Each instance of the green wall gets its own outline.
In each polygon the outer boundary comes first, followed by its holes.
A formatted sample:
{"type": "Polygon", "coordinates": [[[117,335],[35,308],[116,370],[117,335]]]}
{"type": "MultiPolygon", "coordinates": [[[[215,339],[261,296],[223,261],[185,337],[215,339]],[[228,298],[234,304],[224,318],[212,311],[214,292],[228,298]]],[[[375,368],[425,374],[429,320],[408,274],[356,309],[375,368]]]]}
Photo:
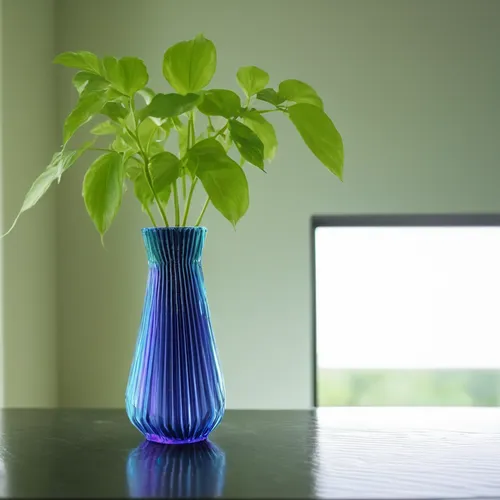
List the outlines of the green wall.
{"type": "MultiPolygon", "coordinates": [[[[13,218],[31,182],[45,166],[60,142],[59,127],[75,100],[70,71],[51,67],[54,51],[89,49],[101,54],[138,55],[149,64],[152,86],[162,90],[161,59],[166,46],[201,32],[216,42],[219,55],[218,72],[212,86],[235,84],[234,74],[240,65],[257,64],[270,72],[273,83],[292,77],[305,80],[317,89],[344,137],[346,150],[346,181],[342,185],[311,156],[283,117],[275,122],[281,147],[267,174],[248,168],[252,206],[236,232],[212,209],[204,220],[209,229],[204,266],[214,325],[225,373],[229,408],[304,408],[312,403],[312,365],[308,220],[312,213],[500,211],[500,171],[498,167],[498,119],[500,108],[500,3],[496,0],[447,0],[420,2],[413,0],[341,0],[232,2],[228,0],[199,1],[161,0],[2,0],[0,58],[1,91],[0,150],[1,169],[0,216],[4,229],[13,218]]],[[[41,202],[0,246],[3,275],[0,303],[3,347],[4,401],[5,406],[121,406],[141,310],[146,274],[146,264],[139,229],[149,223],[129,194],[103,249],[82,204],[81,183],[86,162],[82,162],[66,176],[59,189],[41,202]]]]}
{"type": "MultiPolygon", "coordinates": [[[[0,156],[1,160],[0,209],[2,231],[9,227],[20,207],[25,193],[35,178],[49,162],[58,144],[55,81],[55,73],[51,64],[55,48],[55,29],[54,2],[50,0],[2,0],[0,25],[1,33],[1,90],[0,99],[1,143],[0,156]]],[[[27,213],[13,233],[0,242],[3,273],[0,292],[1,304],[0,326],[3,344],[3,404],[9,407],[54,406],[58,403],[57,365],[56,214],[56,197],[51,193],[33,212],[27,213]]]]}
{"type": "MultiPolygon", "coordinates": [[[[267,175],[248,167],[251,207],[235,232],[212,208],[205,219],[209,232],[204,259],[205,277],[226,380],[229,408],[304,408],[312,404],[312,373],[309,246],[309,216],[314,213],[499,211],[500,207],[500,171],[498,164],[500,1],[441,0],[437,2],[398,0],[255,1],[250,3],[216,0],[209,2],[180,1],[70,0],[57,3],[58,50],[91,49],[99,54],[138,55],[150,66],[152,87],[165,89],[161,74],[161,59],[166,46],[201,32],[216,42],[219,58],[214,87],[235,84],[235,72],[240,65],[256,64],[270,72],[273,84],[290,77],[305,80],[316,88],[345,139],[346,159],[345,184],[341,184],[311,156],[284,118],[275,121],[281,148],[267,175]]],[[[130,195],[109,234],[104,252],[84,208],[80,195],[84,164],[67,174],[58,195],[58,247],[60,363],[60,403],[66,406],[121,406],[142,305],[146,268],[139,228],[149,224],[130,195]]],[[[60,70],[61,121],[76,99],[69,82],[71,72],[60,70]]]]}

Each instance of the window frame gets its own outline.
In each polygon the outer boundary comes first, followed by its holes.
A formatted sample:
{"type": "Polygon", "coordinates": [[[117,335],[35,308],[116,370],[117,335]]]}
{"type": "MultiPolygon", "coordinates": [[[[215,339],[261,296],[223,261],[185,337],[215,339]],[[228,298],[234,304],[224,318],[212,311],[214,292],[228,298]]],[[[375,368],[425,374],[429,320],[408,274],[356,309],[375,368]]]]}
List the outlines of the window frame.
{"type": "Polygon", "coordinates": [[[310,220],[311,278],[311,293],[312,345],[313,361],[312,365],[313,399],[313,407],[318,409],[318,377],[317,354],[316,295],[316,242],[315,237],[316,229],[322,227],[485,227],[500,226],[500,213],[458,213],[454,214],[448,213],[428,213],[424,214],[355,214],[333,215],[313,215],[310,220]]]}

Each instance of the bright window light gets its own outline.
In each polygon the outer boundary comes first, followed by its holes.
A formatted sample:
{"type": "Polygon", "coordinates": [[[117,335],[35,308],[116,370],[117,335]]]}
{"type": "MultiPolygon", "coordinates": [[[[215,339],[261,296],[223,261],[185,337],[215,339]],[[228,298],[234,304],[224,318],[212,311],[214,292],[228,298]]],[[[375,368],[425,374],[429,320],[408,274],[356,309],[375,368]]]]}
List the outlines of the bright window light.
{"type": "Polygon", "coordinates": [[[315,230],[316,327],[317,368],[340,369],[500,369],[500,227],[461,226],[457,227],[320,227],[315,230]]]}

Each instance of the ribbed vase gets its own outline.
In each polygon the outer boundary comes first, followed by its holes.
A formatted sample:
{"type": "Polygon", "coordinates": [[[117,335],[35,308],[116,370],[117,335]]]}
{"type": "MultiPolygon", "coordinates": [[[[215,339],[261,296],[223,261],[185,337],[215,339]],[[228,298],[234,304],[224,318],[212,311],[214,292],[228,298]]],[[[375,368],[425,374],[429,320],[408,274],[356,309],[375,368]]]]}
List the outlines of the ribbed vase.
{"type": "Polygon", "coordinates": [[[202,253],[207,231],[204,227],[176,227],[172,228],[147,228],[142,230],[149,267],[143,313],[126,391],[126,409],[129,419],[149,441],[173,444],[192,443],[205,440],[209,434],[221,421],[225,407],[225,390],[214,335],[212,330],[201,263],[202,253]]]}

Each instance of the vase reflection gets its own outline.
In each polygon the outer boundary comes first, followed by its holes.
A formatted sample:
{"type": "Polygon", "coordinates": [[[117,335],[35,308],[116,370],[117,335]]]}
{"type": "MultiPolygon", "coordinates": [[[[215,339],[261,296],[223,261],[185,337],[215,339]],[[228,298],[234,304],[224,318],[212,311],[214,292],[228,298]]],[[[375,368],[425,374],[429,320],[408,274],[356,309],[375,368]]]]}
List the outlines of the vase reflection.
{"type": "Polygon", "coordinates": [[[225,478],[225,453],[214,444],[207,440],[202,442],[184,445],[167,445],[151,442],[146,440],[129,454],[127,462],[127,478],[130,497],[167,497],[210,498],[222,496],[225,478]]]}

